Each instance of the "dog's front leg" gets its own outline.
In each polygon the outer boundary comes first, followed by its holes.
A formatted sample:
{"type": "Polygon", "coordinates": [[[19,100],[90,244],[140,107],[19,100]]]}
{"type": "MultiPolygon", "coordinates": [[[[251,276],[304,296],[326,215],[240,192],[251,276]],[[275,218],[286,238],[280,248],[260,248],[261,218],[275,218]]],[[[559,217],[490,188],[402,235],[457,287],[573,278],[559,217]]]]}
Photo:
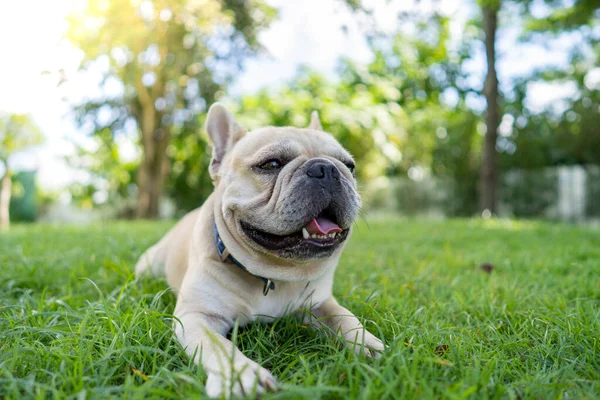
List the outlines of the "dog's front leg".
{"type": "Polygon", "coordinates": [[[203,368],[207,374],[206,391],[209,397],[251,396],[260,394],[267,390],[274,390],[277,382],[270,372],[245,356],[225,336],[232,326],[226,319],[218,314],[191,309],[178,302],[174,315],[179,320],[175,322],[175,332],[178,339],[189,355],[194,358],[196,365],[201,361],[203,368]]]}
{"type": "Polygon", "coordinates": [[[312,323],[319,328],[327,327],[346,341],[347,345],[359,354],[364,350],[365,355],[372,357],[378,357],[384,349],[383,343],[376,337],[365,329],[355,315],[345,308],[338,304],[335,298],[331,297],[319,306],[312,310],[312,323]]]}

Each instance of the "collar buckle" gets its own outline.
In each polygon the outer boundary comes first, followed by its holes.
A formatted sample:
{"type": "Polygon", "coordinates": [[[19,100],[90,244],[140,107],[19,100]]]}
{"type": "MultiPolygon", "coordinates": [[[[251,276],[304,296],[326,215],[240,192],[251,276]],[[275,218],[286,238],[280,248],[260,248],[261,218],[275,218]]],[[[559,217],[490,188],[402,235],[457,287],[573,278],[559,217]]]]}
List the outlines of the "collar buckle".
{"type": "Polygon", "coordinates": [[[272,280],[270,279],[266,279],[265,284],[263,290],[263,295],[266,296],[267,296],[270,290],[270,289],[274,289],[274,284],[272,280]]]}
{"type": "Polygon", "coordinates": [[[229,250],[225,247],[223,251],[221,252],[219,252],[220,260],[224,262],[227,261],[230,255],[229,250]]]}

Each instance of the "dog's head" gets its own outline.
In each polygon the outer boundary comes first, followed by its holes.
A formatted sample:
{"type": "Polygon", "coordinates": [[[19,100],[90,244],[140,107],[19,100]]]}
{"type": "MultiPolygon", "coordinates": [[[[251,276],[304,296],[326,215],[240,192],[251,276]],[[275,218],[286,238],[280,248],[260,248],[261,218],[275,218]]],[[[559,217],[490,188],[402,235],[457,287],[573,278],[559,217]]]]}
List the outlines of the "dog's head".
{"type": "Polygon", "coordinates": [[[339,253],[350,232],[359,210],[360,198],[357,192],[354,174],[354,162],[350,154],[329,134],[323,131],[316,112],[312,116],[310,127],[303,129],[288,127],[265,127],[249,132],[237,123],[232,113],[218,102],[209,109],[206,127],[213,146],[213,156],[210,167],[210,173],[216,185],[215,217],[218,223],[221,218],[238,245],[246,251],[271,260],[306,262],[321,260],[339,253]]]}

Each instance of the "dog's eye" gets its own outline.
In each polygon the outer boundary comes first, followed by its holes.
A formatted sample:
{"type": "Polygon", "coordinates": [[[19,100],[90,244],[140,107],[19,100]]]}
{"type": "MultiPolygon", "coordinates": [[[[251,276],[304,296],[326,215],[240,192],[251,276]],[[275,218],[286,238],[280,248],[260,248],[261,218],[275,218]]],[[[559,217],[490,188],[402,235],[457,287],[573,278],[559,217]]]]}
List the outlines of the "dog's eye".
{"type": "Polygon", "coordinates": [[[352,174],[356,173],[355,172],[355,164],[352,162],[348,162],[346,163],[345,164],[348,169],[349,169],[352,174]]]}
{"type": "Polygon", "coordinates": [[[276,170],[281,168],[282,166],[281,162],[277,160],[269,160],[259,165],[258,167],[263,170],[276,170]]]}

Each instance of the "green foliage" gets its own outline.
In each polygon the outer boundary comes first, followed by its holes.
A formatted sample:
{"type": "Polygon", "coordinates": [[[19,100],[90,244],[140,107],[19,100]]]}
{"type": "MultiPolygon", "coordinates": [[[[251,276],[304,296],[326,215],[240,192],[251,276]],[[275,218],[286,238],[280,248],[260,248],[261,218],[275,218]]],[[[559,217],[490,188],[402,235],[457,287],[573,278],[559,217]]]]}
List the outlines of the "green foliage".
{"type": "Polygon", "coordinates": [[[449,110],[445,115],[445,126],[441,124],[436,130],[437,142],[432,154],[432,169],[434,176],[452,178],[451,189],[451,201],[446,201],[442,207],[448,215],[461,216],[471,216],[477,208],[478,190],[477,184],[480,164],[480,153],[483,137],[478,132],[483,124],[479,115],[468,109],[462,101],[457,109],[449,110]]]}
{"type": "MultiPolygon", "coordinates": [[[[390,218],[359,223],[338,267],[333,293],[390,347],[380,360],[363,360],[323,333],[298,323],[293,316],[276,320],[273,324],[254,324],[240,331],[235,341],[245,354],[273,371],[281,383],[281,392],[267,395],[265,399],[480,398],[595,398],[600,390],[599,369],[600,294],[597,274],[600,255],[600,237],[597,230],[556,224],[489,220],[423,222],[390,218]],[[494,264],[490,274],[478,267],[487,262],[494,264]]],[[[162,280],[134,280],[133,267],[138,256],[170,227],[171,223],[117,223],[83,227],[17,226],[8,234],[0,234],[0,392],[5,399],[56,398],[196,398],[204,396],[205,373],[190,362],[171,330],[175,297],[162,280]]]]}
{"type": "Polygon", "coordinates": [[[543,18],[534,19],[530,19],[527,24],[528,29],[535,32],[551,32],[557,34],[578,29],[585,25],[594,26],[598,24],[598,16],[597,11],[600,10],[600,3],[596,0],[576,0],[572,1],[558,0],[545,0],[546,6],[552,7],[551,14],[543,18]]]}
{"type": "MultiPolygon", "coordinates": [[[[208,170],[212,154],[207,135],[202,129],[194,134],[177,137],[166,151],[172,161],[172,167],[167,189],[167,193],[175,202],[180,212],[188,211],[197,207],[203,203],[213,190],[213,185],[208,170]]],[[[205,114],[199,117],[200,121],[198,125],[203,127],[205,114]]]]}
{"type": "MultiPolygon", "coordinates": [[[[355,157],[358,163],[357,173],[361,178],[378,176],[392,160],[399,161],[400,156],[393,143],[400,140],[397,124],[404,116],[400,107],[391,103],[381,103],[374,101],[374,91],[387,91],[390,96],[397,96],[397,91],[390,82],[380,82],[367,86],[362,83],[343,81],[339,84],[330,83],[320,74],[307,70],[302,70],[297,77],[284,88],[276,91],[264,90],[256,95],[242,98],[237,113],[241,122],[251,129],[267,125],[304,127],[309,125],[310,113],[314,110],[318,110],[325,130],[332,133],[355,157]],[[386,147],[390,153],[384,154],[386,147]]],[[[351,64],[346,64],[346,72],[353,73],[351,64]]]]}
{"type": "Polygon", "coordinates": [[[133,212],[134,205],[130,200],[135,194],[135,181],[138,165],[137,161],[125,161],[121,153],[122,149],[112,138],[112,133],[109,127],[95,133],[99,144],[94,150],[74,143],[76,151],[67,158],[70,165],[75,168],[91,173],[91,180],[85,183],[75,182],[69,187],[73,200],[76,205],[85,209],[91,209],[98,206],[106,206],[117,209],[122,216],[130,216],[133,212]],[[100,203],[93,196],[102,193],[104,201],[100,203]]]}

